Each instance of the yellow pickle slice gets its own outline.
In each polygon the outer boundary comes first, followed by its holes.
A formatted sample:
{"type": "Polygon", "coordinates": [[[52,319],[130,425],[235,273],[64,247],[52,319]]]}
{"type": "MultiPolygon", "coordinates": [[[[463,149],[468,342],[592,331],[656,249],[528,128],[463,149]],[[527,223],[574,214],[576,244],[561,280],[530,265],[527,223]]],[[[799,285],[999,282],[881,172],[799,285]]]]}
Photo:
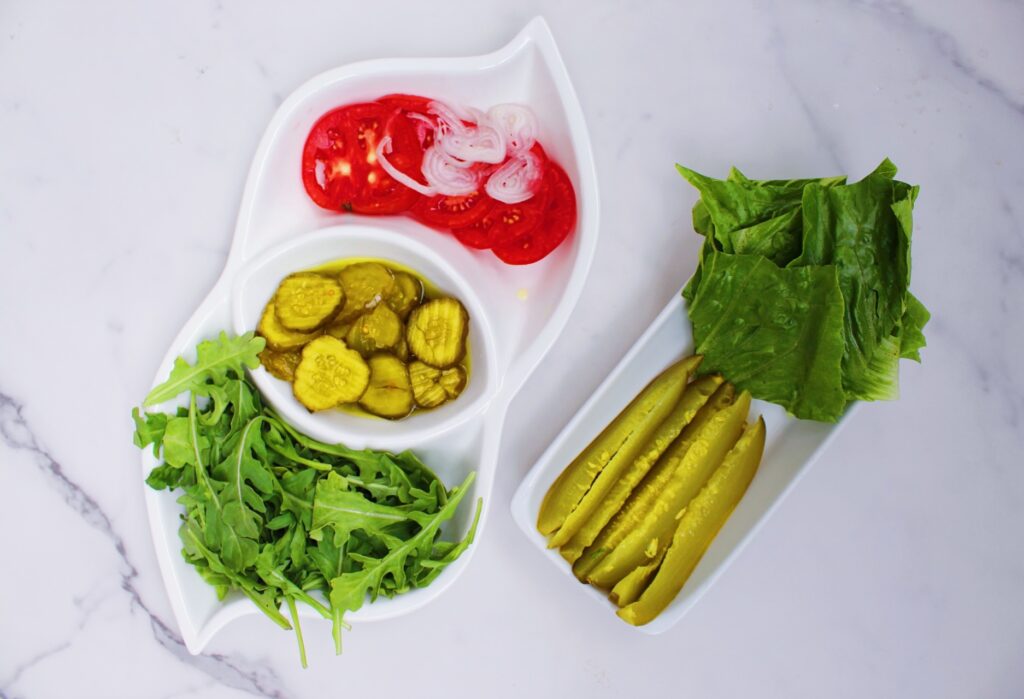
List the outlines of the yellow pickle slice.
{"type": "Polygon", "coordinates": [[[338,319],[343,322],[350,321],[381,303],[392,291],[395,284],[395,277],[391,270],[378,262],[360,262],[343,268],[338,275],[345,297],[344,305],[338,315],[338,319]]]}
{"type": "Polygon", "coordinates": [[[278,351],[268,347],[259,354],[260,362],[271,375],[279,379],[290,382],[294,380],[294,373],[301,359],[301,350],[278,351]]]}
{"type": "Polygon", "coordinates": [[[359,400],[367,388],[370,377],[370,368],[359,353],[349,348],[341,341],[325,334],[311,341],[303,347],[301,360],[295,371],[293,392],[297,400],[311,411],[323,410],[359,400]]]}
{"type": "Polygon", "coordinates": [[[468,314],[460,302],[453,298],[445,297],[426,302],[413,310],[409,318],[406,336],[410,351],[423,362],[440,369],[447,368],[459,362],[465,354],[469,320],[468,314]]]}
{"type": "Polygon", "coordinates": [[[288,329],[281,324],[277,317],[274,300],[271,300],[265,308],[257,327],[257,333],[265,339],[268,346],[277,351],[286,351],[300,348],[308,342],[319,335],[319,331],[302,332],[288,329]]]}
{"type": "Polygon", "coordinates": [[[287,277],[280,283],[274,296],[275,311],[280,324],[289,330],[298,331],[311,331],[323,325],[334,317],[344,301],[344,296],[341,285],[336,279],[314,273],[307,272],[293,274],[287,277]]]}
{"type": "Polygon", "coordinates": [[[380,304],[371,311],[360,316],[354,321],[345,337],[346,344],[351,348],[360,352],[364,357],[368,357],[376,352],[395,348],[403,337],[404,331],[401,320],[397,314],[386,305],[380,304]]]}
{"type": "Polygon", "coordinates": [[[404,363],[393,355],[384,353],[374,355],[367,360],[370,370],[369,385],[359,401],[359,405],[368,412],[383,418],[394,419],[404,418],[411,413],[414,407],[413,397],[408,369],[404,363]]]}

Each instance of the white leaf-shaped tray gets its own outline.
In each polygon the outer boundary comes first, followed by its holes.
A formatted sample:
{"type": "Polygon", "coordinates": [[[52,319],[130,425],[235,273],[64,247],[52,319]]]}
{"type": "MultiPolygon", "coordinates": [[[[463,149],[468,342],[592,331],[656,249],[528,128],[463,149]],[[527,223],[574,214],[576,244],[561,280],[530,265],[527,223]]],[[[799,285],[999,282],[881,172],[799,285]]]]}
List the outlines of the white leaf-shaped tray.
{"type": "MultiPolygon", "coordinates": [[[[311,415],[295,402],[287,385],[270,377],[261,367],[251,373],[265,399],[302,431],[321,440],[395,451],[412,447],[449,485],[461,482],[470,470],[478,473],[472,490],[445,531],[448,538],[465,535],[477,497],[485,499],[476,542],[429,587],[367,605],[345,619],[355,623],[393,617],[415,610],[443,592],[468,564],[495,503],[489,499],[507,405],[559,335],[580,294],[594,254],[598,230],[598,192],[593,160],[582,112],[546,22],[537,17],[507,45],[494,53],[470,58],[393,59],[362,62],[326,72],[307,82],[285,101],[270,122],[251,166],[229,257],[220,280],[175,339],[157,373],[153,385],[165,380],[177,355],[193,360],[195,344],[224,330],[240,333],[255,328],[259,312],[280,279],[292,271],[345,257],[379,257],[403,263],[462,300],[471,314],[473,373],[468,390],[450,405],[398,422],[377,421],[340,413],[311,415]],[[545,260],[527,267],[508,267],[488,252],[469,251],[451,237],[401,217],[366,217],[322,211],[307,198],[299,174],[303,142],[314,122],[327,110],[348,103],[372,99],[388,93],[413,93],[478,107],[507,102],[528,104],[538,116],[544,148],[568,172],[577,193],[578,221],[575,234],[545,260]]],[[[240,594],[218,602],[213,589],[181,558],[178,532],[181,510],[175,494],[147,489],[145,496],[159,564],[185,645],[196,654],[232,619],[261,612],[240,594]]],[[[144,475],[158,462],[148,450],[141,459],[144,475]]]]}

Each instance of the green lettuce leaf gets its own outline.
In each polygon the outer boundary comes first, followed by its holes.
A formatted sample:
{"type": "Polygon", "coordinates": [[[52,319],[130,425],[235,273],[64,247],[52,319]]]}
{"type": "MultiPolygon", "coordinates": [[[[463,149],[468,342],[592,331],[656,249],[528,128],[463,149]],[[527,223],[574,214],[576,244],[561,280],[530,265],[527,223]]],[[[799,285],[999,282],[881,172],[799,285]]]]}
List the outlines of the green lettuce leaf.
{"type": "Polygon", "coordinates": [[[836,420],[848,401],[890,399],[897,396],[900,358],[919,359],[929,312],[910,292],[912,213],[919,188],[895,180],[896,166],[887,159],[861,181],[847,185],[845,178],[754,181],[733,168],[726,180],[712,179],[677,165],[678,171],[702,193],[693,211],[694,229],[705,238],[698,267],[682,292],[689,305],[697,351],[706,355],[701,370],[718,370],[756,397],[782,404],[799,417],[836,420]],[[809,345],[801,350],[789,350],[782,359],[766,364],[781,342],[788,342],[787,323],[801,328],[809,345]],[[772,279],[766,267],[730,257],[749,257],[794,272],[803,269],[810,287],[787,297],[799,280],[786,274],[772,279]],[[823,363],[811,362],[812,375],[802,372],[800,363],[786,363],[793,351],[815,359],[821,351],[823,363]],[[808,316],[802,307],[786,308],[795,299],[829,308],[829,312],[808,316]],[[825,381],[823,366],[831,366],[837,347],[841,354],[840,367],[825,381]],[[833,320],[838,301],[841,337],[835,342],[833,320]],[[775,305],[774,328],[763,322],[767,307],[775,305]],[[837,281],[838,293],[823,283],[822,271],[837,281]],[[738,323],[731,331],[711,330],[729,322],[738,323]],[[754,274],[740,286],[731,276],[754,274]],[[765,299],[767,294],[779,294],[779,298],[765,299]],[[834,391],[838,379],[842,395],[834,391]]]}
{"type": "Polygon", "coordinates": [[[843,351],[843,304],[835,266],[825,266],[783,269],[762,257],[721,253],[713,250],[704,255],[701,283],[688,310],[693,327],[696,353],[704,355],[701,372],[720,373],[740,388],[748,390],[756,397],[783,405],[797,417],[834,422],[840,417],[846,404],[840,369],[843,351]]]}
{"type": "Polygon", "coordinates": [[[912,294],[908,293],[906,305],[901,323],[902,327],[902,333],[900,339],[900,357],[920,362],[920,349],[926,346],[926,340],[922,330],[930,318],[930,314],[923,304],[912,294]]]}

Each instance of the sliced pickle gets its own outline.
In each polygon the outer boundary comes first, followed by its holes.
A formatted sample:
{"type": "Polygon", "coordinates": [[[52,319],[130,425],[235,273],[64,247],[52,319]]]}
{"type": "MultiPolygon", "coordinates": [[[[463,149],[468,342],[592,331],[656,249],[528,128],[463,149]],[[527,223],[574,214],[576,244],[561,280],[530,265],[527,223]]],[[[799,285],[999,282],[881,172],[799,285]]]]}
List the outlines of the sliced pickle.
{"type": "Polygon", "coordinates": [[[338,319],[343,322],[351,321],[368,310],[375,308],[392,290],[395,284],[394,274],[384,265],[374,262],[362,262],[345,267],[338,274],[345,297],[344,305],[338,315],[338,319]]]}
{"type": "Polygon", "coordinates": [[[466,381],[465,371],[459,366],[443,370],[431,366],[417,360],[409,363],[409,372],[413,395],[418,406],[425,408],[434,408],[458,396],[464,388],[466,381]]]}
{"type": "Polygon", "coordinates": [[[298,349],[319,335],[320,331],[303,332],[291,330],[283,326],[279,321],[276,314],[275,304],[272,299],[265,308],[257,327],[257,333],[265,339],[269,347],[278,351],[285,351],[298,349]]]}
{"type": "Polygon", "coordinates": [[[395,355],[404,362],[408,362],[410,354],[408,344],[404,332],[399,340],[399,341],[392,350],[395,355]]]}
{"type": "Polygon", "coordinates": [[[411,352],[422,361],[437,368],[447,368],[457,363],[464,356],[469,322],[468,314],[460,302],[453,298],[447,297],[430,301],[416,308],[410,316],[406,335],[411,352]]]}
{"type": "Polygon", "coordinates": [[[303,348],[301,360],[295,371],[293,390],[296,399],[311,411],[323,410],[358,400],[363,394],[369,383],[370,369],[359,353],[347,347],[342,341],[330,336],[325,335],[312,340],[303,348]]]}
{"type": "Polygon", "coordinates": [[[360,316],[353,322],[345,338],[346,344],[367,358],[377,351],[390,350],[396,346],[404,335],[402,323],[397,314],[386,305],[381,304],[371,311],[360,316]]]}
{"type": "Polygon", "coordinates": [[[323,325],[331,319],[342,305],[344,297],[341,285],[336,279],[314,273],[306,272],[291,275],[282,280],[274,296],[275,311],[278,320],[285,328],[295,331],[311,331],[323,325]]]}
{"type": "Polygon", "coordinates": [[[273,376],[279,379],[290,382],[294,381],[295,370],[301,359],[301,351],[297,350],[291,350],[282,352],[266,347],[259,355],[260,360],[265,369],[273,376]]]}
{"type": "Polygon", "coordinates": [[[385,303],[401,318],[405,320],[416,306],[420,305],[424,295],[424,286],[418,278],[403,272],[395,272],[394,277],[394,284],[384,298],[385,303]]]}
{"type": "Polygon", "coordinates": [[[460,395],[467,383],[467,378],[465,370],[460,366],[456,365],[442,371],[439,380],[439,384],[445,391],[450,401],[460,395]]]}
{"type": "Polygon", "coordinates": [[[372,355],[369,360],[370,376],[369,384],[358,404],[366,411],[377,416],[390,419],[399,419],[408,416],[414,406],[409,374],[406,365],[394,355],[383,353],[372,355]]]}
{"type": "Polygon", "coordinates": [[[352,326],[352,322],[343,322],[336,318],[326,325],[323,330],[325,334],[329,335],[341,340],[344,340],[352,326]]]}
{"type": "Polygon", "coordinates": [[[617,614],[628,623],[637,626],[645,624],[657,617],[672,601],[683,587],[711,543],[745,493],[756,473],[763,453],[765,438],[765,425],[762,417],[749,426],[701,490],[682,513],[657,572],[638,598],[620,609],[617,614]]]}

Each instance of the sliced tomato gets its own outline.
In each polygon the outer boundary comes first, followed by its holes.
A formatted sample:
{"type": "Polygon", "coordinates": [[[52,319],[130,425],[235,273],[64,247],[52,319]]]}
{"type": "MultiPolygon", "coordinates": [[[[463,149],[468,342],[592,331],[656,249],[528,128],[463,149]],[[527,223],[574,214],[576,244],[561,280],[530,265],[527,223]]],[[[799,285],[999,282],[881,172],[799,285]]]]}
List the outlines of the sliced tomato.
{"type": "Polygon", "coordinates": [[[430,226],[445,228],[457,228],[471,225],[484,218],[496,203],[481,190],[468,195],[456,196],[438,195],[431,197],[423,197],[412,208],[411,213],[416,219],[430,226]]]}
{"type": "Polygon", "coordinates": [[[331,111],[322,116],[311,129],[304,146],[302,160],[302,178],[306,191],[316,204],[326,209],[339,210],[343,208],[344,203],[350,201],[357,187],[358,176],[354,171],[352,159],[351,135],[347,126],[347,106],[331,111]]]}
{"type": "Polygon", "coordinates": [[[508,204],[491,200],[493,204],[483,217],[470,224],[463,226],[453,226],[452,231],[456,238],[468,246],[480,249],[484,249],[503,244],[525,235],[541,225],[544,219],[544,212],[548,196],[546,177],[537,192],[528,200],[515,204],[508,204]]]}
{"type": "Polygon", "coordinates": [[[517,237],[491,246],[494,254],[505,263],[515,265],[531,264],[544,258],[562,243],[575,227],[577,216],[575,192],[570,179],[561,167],[549,161],[543,186],[546,196],[542,214],[543,224],[517,237]]]}
{"type": "Polygon", "coordinates": [[[303,181],[310,196],[318,205],[331,210],[347,210],[369,214],[395,214],[407,210],[420,198],[419,194],[393,179],[378,163],[377,146],[385,135],[392,137],[389,161],[402,172],[414,177],[419,175],[423,154],[413,126],[399,110],[376,103],[361,103],[347,106],[330,112],[320,119],[311,131],[304,148],[302,165],[303,181]]]}

